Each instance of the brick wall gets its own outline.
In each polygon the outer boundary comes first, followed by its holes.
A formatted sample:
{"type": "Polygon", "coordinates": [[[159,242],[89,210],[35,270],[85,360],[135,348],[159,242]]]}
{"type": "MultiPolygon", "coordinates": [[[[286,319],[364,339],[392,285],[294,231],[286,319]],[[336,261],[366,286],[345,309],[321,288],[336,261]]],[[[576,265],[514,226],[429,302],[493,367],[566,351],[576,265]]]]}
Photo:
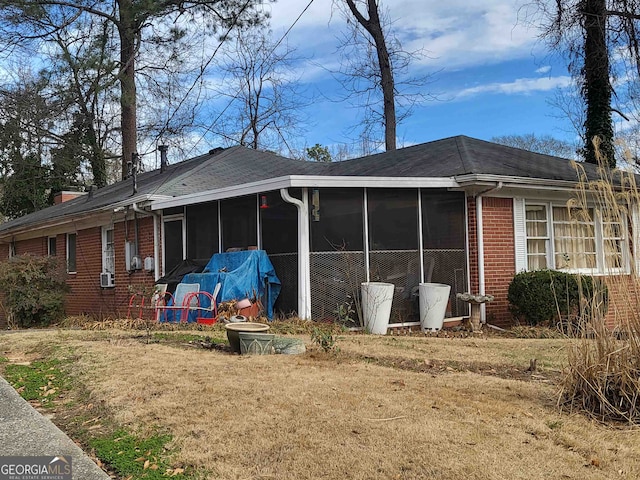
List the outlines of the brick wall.
{"type": "MultiPolygon", "coordinates": [[[[114,225],[115,257],[115,288],[100,288],[100,274],[102,270],[102,227],[89,228],[76,231],[76,273],[69,273],[67,281],[72,291],[67,295],[66,311],[68,315],[86,314],[100,319],[109,318],[124,318],[127,312],[131,289],[138,290],[141,285],[152,286],[154,282],[154,273],[142,270],[127,272],[125,264],[125,240],[135,241],[136,236],[135,222],[131,219],[126,222],[119,222],[114,225]]],[[[147,256],[153,257],[154,250],[153,241],[153,219],[149,217],[138,218],[138,251],[143,260],[147,256]]],[[[47,236],[16,242],[16,254],[31,253],[37,255],[47,255],[47,236]]],[[[57,235],[56,252],[62,263],[66,263],[66,234],[57,235]]],[[[0,260],[5,260],[8,256],[8,246],[0,250],[0,260]]],[[[0,326],[4,315],[0,311],[0,326]]]]}
{"type": "Polygon", "coordinates": [[[626,322],[632,322],[637,325],[640,308],[640,279],[631,275],[622,275],[618,276],[607,277],[607,285],[609,292],[609,304],[605,320],[606,325],[610,328],[619,327],[623,329],[626,322]]]}
{"type": "MultiPolygon", "coordinates": [[[[486,305],[487,322],[500,326],[508,326],[512,324],[512,318],[508,308],[507,293],[509,284],[515,273],[515,262],[513,212],[513,206],[512,199],[506,198],[482,197],[485,285],[485,292],[494,296],[494,301],[486,305]]],[[[477,236],[476,215],[476,199],[470,197],[467,202],[468,209],[469,253],[471,291],[476,294],[479,290],[477,236]]]]}

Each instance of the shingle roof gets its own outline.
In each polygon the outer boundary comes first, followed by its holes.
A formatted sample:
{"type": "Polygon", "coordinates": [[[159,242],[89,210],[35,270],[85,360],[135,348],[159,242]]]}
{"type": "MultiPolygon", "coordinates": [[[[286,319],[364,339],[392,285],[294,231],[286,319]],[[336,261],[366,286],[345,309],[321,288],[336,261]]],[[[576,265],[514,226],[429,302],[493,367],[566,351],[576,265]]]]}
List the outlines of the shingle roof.
{"type": "MultiPolygon", "coordinates": [[[[497,144],[464,136],[456,136],[387,152],[331,164],[331,175],[379,176],[400,177],[404,176],[419,177],[452,177],[470,174],[480,174],[556,180],[576,181],[577,175],[569,160],[497,144]]],[[[595,165],[584,165],[591,174],[596,174],[595,165]]]]}
{"type": "MultiPolygon", "coordinates": [[[[318,163],[286,158],[270,152],[260,151],[238,146],[207,154],[168,166],[165,172],[155,170],[138,175],[138,196],[153,195],[161,197],[174,197],[291,175],[338,176],[411,177],[454,177],[469,174],[479,174],[570,181],[576,181],[576,172],[568,160],[501,145],[464,136],[456,136],[392,151],[335,163],[318,163]]],[[[95,191],[92,196],[85,195],[25,216],[0,225],[0,234],[5,231],[96,211],[133,198],[132,181],[128,179],[95,191]]],[[[595,165],[585,165],[588,172],[595,174],[595,165]]]]}

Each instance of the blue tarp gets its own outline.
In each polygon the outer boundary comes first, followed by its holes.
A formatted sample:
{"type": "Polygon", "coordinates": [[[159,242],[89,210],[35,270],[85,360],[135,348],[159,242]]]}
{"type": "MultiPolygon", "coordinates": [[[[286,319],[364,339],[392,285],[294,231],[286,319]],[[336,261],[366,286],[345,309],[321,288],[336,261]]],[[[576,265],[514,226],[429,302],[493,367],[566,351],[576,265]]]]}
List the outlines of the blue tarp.
{"type": "MultiPolygon", "coordinates": [[[[273,318],[273,307],[281,289],[281,284],[265,251],[261,250],[246,251],[221,253],[213,256],[205,267],[202,273],[190,273],[183,276],[182,283],[199,283],[201,291],[213,292],[217,283],[221,283],[221,288],[216,299],[218,303],[226,301],[257,298],[262,301],[269,319],[273,318]]],[[[200,299],[201,306],[206,307],[210,306],[208,298],[201,294],[200,299]]],[[[195,311],[189,315],[189,321],[195,321],[195,311]]]]}

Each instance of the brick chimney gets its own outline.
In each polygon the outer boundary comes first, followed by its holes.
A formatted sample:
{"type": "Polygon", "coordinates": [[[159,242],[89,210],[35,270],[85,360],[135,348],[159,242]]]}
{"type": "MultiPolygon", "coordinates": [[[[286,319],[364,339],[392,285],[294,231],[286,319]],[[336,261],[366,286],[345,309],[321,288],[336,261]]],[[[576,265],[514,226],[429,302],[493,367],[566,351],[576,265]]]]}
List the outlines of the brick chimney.
{"type": "Polygon", "coordinates": [[[55,205],[71,200],[80,196],[85,195],[85,192],[67,191],[62,191],[55,194],[54,199],[54,205],[55,205]]]}

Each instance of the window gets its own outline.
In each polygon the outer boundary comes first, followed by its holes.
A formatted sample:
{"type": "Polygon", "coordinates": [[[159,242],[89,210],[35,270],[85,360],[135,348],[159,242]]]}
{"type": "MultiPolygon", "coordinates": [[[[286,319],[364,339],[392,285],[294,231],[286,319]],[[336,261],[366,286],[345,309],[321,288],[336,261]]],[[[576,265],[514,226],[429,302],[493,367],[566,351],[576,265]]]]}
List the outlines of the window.
{"type": "Polygon", "coordinates": [[[76,273],[76,239],[77,237],[75,233],[71,233],[66,236],[67,271],[69,273],[76,273]]]}
{"type": "Polygon", "coordinates": [[[102,227],[102,272],[115,274],[115,259],[114,236],[114,230],[112,226],[107,227],[102,227]]]}
{"type": "Polygon", "coordinates": [[[546,268],[593,273],[609,273],[626,271],[628,267],[625,254],[626,244],[624,220],[616,217],[608,212],[599,211],[593,208],[570,210],[565,206],[555,205],[547,203],[541,204],[527,203],[524,208],[524,229],[526,233],[526,259],[528,271],[546,268]]]}
{"type": "Polygon", "coordinates": [[[593,209],[588,209],[585,215],[577,211],[570,211],[565,207],[557,207],[553,206],[553,225],[555,260],[555,268],[573,270],[596,269],[597,265],[595,229],[593,209]]]}
{"type": "Polygon", "coordinates": [[[51,237],[48,237],[47,248],[47,254],[50,256],[56,256],[57,254],[56,248],[57,246],[57,240],[55,236],[51,237]]]}
{"type": "Polygon", "coordinates": [[[547,214],[547,208],[543,205],[527,205],[525,209],[526,213],[527,254],[527,264],[529,270],[545,269],[548,268],[547,254],[549,249],[549,234],[547,214]]]}

